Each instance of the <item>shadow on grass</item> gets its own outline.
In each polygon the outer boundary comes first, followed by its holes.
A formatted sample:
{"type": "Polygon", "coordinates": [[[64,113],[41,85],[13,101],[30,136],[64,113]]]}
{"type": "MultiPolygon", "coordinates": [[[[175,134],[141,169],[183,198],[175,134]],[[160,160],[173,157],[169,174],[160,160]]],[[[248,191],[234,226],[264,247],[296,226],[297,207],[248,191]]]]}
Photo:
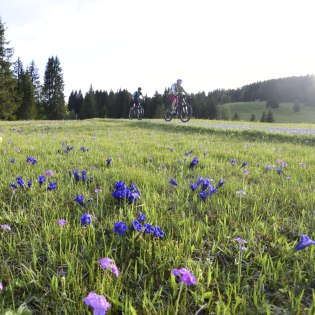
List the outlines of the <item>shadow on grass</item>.
{"type": "Polygon", "coordinates": [[[156,130],[157,128],[162,131],[176,133],[194,133],[199,134],[201,133],[233,138],[234,136],[239,142],[239,140],[255,142],[290,143],[303,145],[308,146],[315,146],[315,136],[309,135],[298,135],[288,134],[262,130],[226,129],[220,129],[213,127],[208,127],[183,124],[174,124],[163,122],[137,121],[124,121],[124,123],[131,127],[137,126],[137,128],[141,128],[149,130],[156,130]]]}

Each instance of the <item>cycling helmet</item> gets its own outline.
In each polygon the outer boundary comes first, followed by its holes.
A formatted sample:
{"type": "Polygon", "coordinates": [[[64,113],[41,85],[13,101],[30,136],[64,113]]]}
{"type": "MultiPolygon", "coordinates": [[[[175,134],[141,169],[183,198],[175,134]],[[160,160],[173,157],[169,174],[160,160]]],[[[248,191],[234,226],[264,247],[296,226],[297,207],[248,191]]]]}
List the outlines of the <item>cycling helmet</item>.
{"type": "Polygon", "coordinates": [[[141,91],[143,89],[140,87],[138,87],[138,91],[141,91]]]}
{"type": "Polygon", "coordinates": [[[182,82],[181,78],[180,80],[179,78],[177,81],[178,84],[181,84],[182,82]]]}

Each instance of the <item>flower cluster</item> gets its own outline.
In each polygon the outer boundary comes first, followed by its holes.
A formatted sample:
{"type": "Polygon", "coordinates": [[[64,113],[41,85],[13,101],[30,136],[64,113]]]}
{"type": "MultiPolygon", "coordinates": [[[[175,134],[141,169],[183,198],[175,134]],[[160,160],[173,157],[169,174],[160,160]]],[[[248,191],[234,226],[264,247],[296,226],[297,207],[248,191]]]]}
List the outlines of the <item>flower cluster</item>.
{"type": "MultiPolygon", "coordinates": [[[[17,189],[19,187],[23,189],[26,188],[25,183],[22,176],[18,176],[16,179],[16,184],[15,182],[11,182],[10,187],[13,189],[17,189]]],[[[30,188],[32,186],[32,182],[30,179],[27,183],[27,187],[30,188]]]]}
{"type": "Polygon", "coordinates": [[[201,192],[199,192],[199,197],[204,200],[209,196],[213,195],[212,194],[217,192],[218,188],[219,188],[226,182],[222,179],[221,178],[216,186],[211,185],[213,184],[211,183],[215,181],[214,180],[207,178],[198,177],[197,182],[190,185],[190,189],[193,191],[195,191],[199,188],[200,188],[201,192]]]}
{"type": "Polygon", "coordinates": [[[73,172],[74,177],[76,181],[78,181],[83,180],[81,181],[85,182],[89,179],[91,182],[93,179],[93,178],[91,175],[88,179],[87,175],[87,171],[83,170],[82,169],[81,173],[77,170],[79,169],[74,169],[73,172]]]}
{"type": "Polygon", "coordinates": [[[26,158],[26,162],[29,164],[34,165],[38,162],[37,161],[34,157],[28,156],[26,158]]]}
{"type": "Polygon", "coordinates": [[[146,221],[146,217],[141,211],[140,213],[134,221],[132,221],[131,226],[132,224],[132,229],[138,232],[142,232],[142,230],[145,234],[149,234],[153,236],[154,237],[162,238],[164,235],[164,233],[159,226],[153,226],[152,224],[148,223],[140,223],[146,221]]]}
{"type": "Polygon", "coordinates": [[[93,217],[91,214],[85,213],[80,218],[81,223],[83,226],[88,225],[91,223],[91,220],[93,217]]]}
{"type": "Polygon", "coordinates": [[[115,199],[120,200],[126,200],[130,203],[132,203],[138,201],[140,198],[140,193],[137,188],[135,184],[133,184],[129,187],[127,187],[125,183],[121,181],[119,181],[115,183],[114,188],[114,192],[112,192],[112,195],[115,199]]]}
{"type": "Polygon", "coordinates": [[[182,269],[173,269],[172,272],[173,275],[179,277],[179,280],[189,286],[194,285],[196,285],[196,279],[194,275],[192,275],[192,274],[189,270],[185,268],[180,268],[182,269]]]}
{"type": "MultiPolygon", "coordinates": [[[[84,206],[85,206],[84,197],[83,195],[79,195],[77,196],[72,200],[78,203],[79,205],[84,206]]],[[[87,201],[87,202],[91,202],[92,200],[92,198],[88,198],[87,201]]]]}

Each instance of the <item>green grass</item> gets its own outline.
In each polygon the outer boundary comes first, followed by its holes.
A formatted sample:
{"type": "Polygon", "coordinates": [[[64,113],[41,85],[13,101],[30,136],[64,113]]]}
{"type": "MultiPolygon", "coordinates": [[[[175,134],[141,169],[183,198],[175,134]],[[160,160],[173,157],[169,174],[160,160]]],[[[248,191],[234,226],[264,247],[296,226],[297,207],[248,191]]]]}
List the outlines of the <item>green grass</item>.
{"type": "MultiPolygon", "coordinates": [[[[276,123],[315,123],[315,108],[300,104],[300,112],[293,112],[293,103],[280,103],[279,108],[272,110],[274,119],[276,123]]],[[[268,109],[266,109],[265,102],[239,102],[237,103],[228,103],[220,106],[231,108],[230,109],[232,117],[236,113],[238,113],[240,120],[249,121],[253,113],[255,116],[257,121],[259,121],[264,110],[267,114],[268,109]]]]}
{"type": "Polygon", "coordinates": [[[315,262],[313,245],[301,251],[293,251],[302,233],[315,239],[314,202],[314,137],[294,136],[253,131],[217,130],[181,124],[96,119],[87,121],[37,122],[1,122],[0,167],[0,224],[10,224],[12,231],[0,230],[0,280],[4,288],[0,293],[0,315],[9,310],[35,314],[91,314],[93,310],[82,302],[90,291],[104,295],[111,304],[108,314],[315,314],[314,296],[315,262]],[[122,236],[113,232],[114,222],[123,221],[129,226],[141,210],[147,217],[147,222],[161,227],[165,234],[162,239],[135,232],[130,229],[122,236]],[[141,194],[141,200],[134,204],[120,203],[112,197],[113,187],[118,180],[136,184],[141,194]],[[214,179],[214,185],[222,178],[227,182],[204,201],[188,187],[200,177],[214,179]],[[196,286],[186,286],[177,281],[171,273],[173,268],[188,268],[197,278],[196,286]],[[47,170],[54,170],[55,176],[51,180],[57,183],[57,189],[51,192],[46,189],[49,179],[40,187],[36,179],[47,170]],[[98,260],[103,257],[113,258],[120,272],[119,277],[99,267],[98,260]],[[31,189],[17,188],[14,194],[9,184],[21,175],[25,181],[34,180],[31,189]],[[93,180],[86,182],[76,182],[69,174],[75,169],[86,170],[93,180]],[[83,207],[72,201],[79,193],[94,199],[83,207]],[[81,226],[80,218],[86,212],[98,218],[86,227],[81,226]],[[239,250],[235,236],[247,240],[245,253],[239,250]],[[33,166],[26,163],[26,156],[34,156],[39,162],[33,166]],[[244,175],[240,165],[247,160],[249,175],[244,175]],[[190,169],[189,164],[193,157],[198,157],[200,163],[190,169]],[[73,150],[64,154],[62,144],[74,146],[73,150]],[[280,175],[276,172],[282,160],[287,163],[280,175]],[[57,220],[63,218],[69,222],[66,226],[58,227],[57,220]],[[172,177],[179,183],[174,187],[168,182],[172,177]],[[112,158],[111,166],[106,165],[106,158],[112,158]],[[231,157],[237,159],[234,167],[230,162],[231,157]],[[241,190],[246,191],[245,197],[236,193],[241,190]],[[273,165],[271,170],[265,171],[266,165],[273,165]],[[83,146],[90,150],[83,152],[79,149],[83,146]],[[190,157],[184,155],[192,150],[190,157]],[[9,163],[13,157],[16,163],[9,163]]]}

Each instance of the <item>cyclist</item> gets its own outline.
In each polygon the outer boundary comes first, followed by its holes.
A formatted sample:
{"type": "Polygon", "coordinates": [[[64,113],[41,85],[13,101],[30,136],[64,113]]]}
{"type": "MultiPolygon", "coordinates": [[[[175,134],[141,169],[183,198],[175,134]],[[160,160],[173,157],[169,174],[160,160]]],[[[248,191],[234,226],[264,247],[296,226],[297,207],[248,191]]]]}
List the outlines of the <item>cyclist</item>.
{"type": "Polygon", "coordinates": [[[176,112],[176,108],[178,104],[179,100],[179,95],[183,93],[186,95],[187,94],[188,94],[181,85],[182,84],[182,80],[180,79],[178,79],[170,88],[168,97],[171,103],[172,109],[172,113],[174,113],[176,112]]]}
{"type": "Polygon", "coordinates": [[[143,96],[141,90],[142,92],[142,88],[140,87],[138,87],[137,91],[134,92],[132,96],[131,105],[132,105],[130,109],[130,112],[136,108],[136,106],[139,106],[140,104],[140,98],[143,96]]]}

